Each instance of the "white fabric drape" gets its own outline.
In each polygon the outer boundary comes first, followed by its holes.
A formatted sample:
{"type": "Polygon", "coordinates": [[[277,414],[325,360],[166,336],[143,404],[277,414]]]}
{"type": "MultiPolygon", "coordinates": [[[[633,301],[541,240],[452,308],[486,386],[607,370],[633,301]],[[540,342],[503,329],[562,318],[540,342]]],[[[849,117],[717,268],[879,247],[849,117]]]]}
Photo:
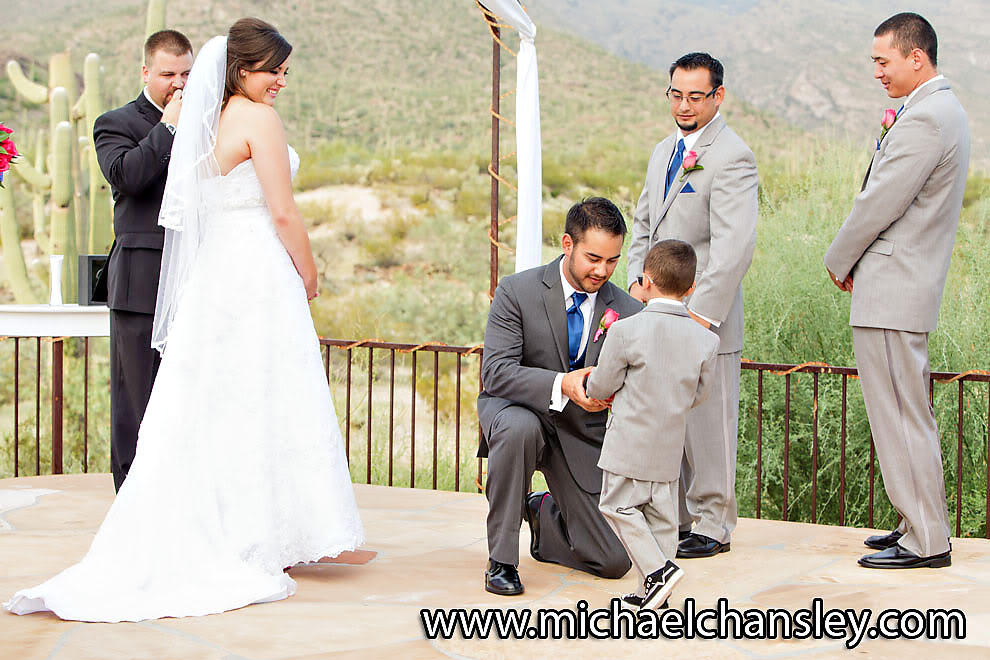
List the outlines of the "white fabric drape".
{"type": "Polygon", "coordinates": [[[512,25],[520,34],[520,45],[517,61],[516,116],[516,137],[518,188],[516,258],[516,273],[542,264],[542,173],[540,117],[537,57],[535,45],[536,27],[517,0],[483,0],[483,4],[507,24],[512,25]]]}

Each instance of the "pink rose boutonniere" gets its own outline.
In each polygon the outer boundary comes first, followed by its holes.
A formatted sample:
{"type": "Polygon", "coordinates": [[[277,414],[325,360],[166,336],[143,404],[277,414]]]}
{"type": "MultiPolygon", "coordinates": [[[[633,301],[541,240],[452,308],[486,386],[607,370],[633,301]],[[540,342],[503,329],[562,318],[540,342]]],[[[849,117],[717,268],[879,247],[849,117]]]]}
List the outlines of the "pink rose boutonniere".
{"type": "Polygon", "coordinates": [[[606,333],[611,326],[619,317],[619,313],[611,308],[607,308],[603,315],[595,335],[593,339],[593,343],[596,343],[602,335],[606,333]]]}
{"type": "Polygon", "coordinates": [[[10,136],[13,132],[11,129],[0,123],[0,187],[2,187],[3,176],[5,172],[9,170],[11,160],[19,154],[10,136]]]}
{"type": "Polygon", "coordinates": [[[877,150],[879,150],[881,141],[897,120],[898,114],[895,110],[889,108],[884,111],[881,122],[882,129],[879,137],[877,140],[877,150]]]}
{"type": "Polygon", "coordinates": [[[702,165],[697,164],[698,156],[697,152],[692,150],[685,155],[682,162],[682,174],[680,178],[682,182],[689,172],[704,169],[702,165]]]}

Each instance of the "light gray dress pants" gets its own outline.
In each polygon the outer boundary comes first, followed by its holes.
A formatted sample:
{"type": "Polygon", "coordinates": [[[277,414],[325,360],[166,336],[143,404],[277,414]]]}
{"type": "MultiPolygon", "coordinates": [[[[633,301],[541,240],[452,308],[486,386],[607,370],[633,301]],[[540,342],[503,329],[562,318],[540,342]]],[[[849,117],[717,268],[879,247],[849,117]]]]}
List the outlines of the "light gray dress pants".
{"type": "Polygon", "coordinates": [[[905,534],[898,542],[904,548],[924,558],[949,551],[948,538],[950,533],[939,437],[929,396],[930,372],[927,334],[885,329],[853,326],[854,349],[866,408],[886,491],[890,502],[904,519],[898,529],[905,534]]]}
{"type": "Polygon", "coordinates": [[[711,391],[707,399],[688,414],[684,454],[680,471],[679,519],[680,529],[710,537],[721,543],[728,543],[737,522],[737,504],[735,490],[737,439],[740,388],[741,352],[718,355],[711,391]]]}

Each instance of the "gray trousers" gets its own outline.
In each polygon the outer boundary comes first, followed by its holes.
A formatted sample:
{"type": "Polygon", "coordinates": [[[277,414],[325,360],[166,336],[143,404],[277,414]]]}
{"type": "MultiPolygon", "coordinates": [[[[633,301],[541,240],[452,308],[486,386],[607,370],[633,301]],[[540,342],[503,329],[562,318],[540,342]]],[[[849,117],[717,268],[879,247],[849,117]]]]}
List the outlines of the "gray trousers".
{"type": "Polygon", "coordinates": [[[535,469],[539,469],[545,476],[551,495],[544,500],[540,512],[538,554],[546,560],[606,578],[619,578],[629,570],[630,563],[625,551],[598,510],[598,493],[585,492],[572,477],[553,431],[536,413],[524,407],[513,405],[502,409],[494,419],[488,439],[489,449],[486,494],[489,504],[487,532],[490,559],[517,566],[519,562],[519,535],[525,501],[535,469]]]}
{"type": "Polygon", "coordinates": [[[675,558],[678,542],[678,525],[677,514],[678,480],[667,482],[640,481],[604,471],[599,508],[605,519],[622,544],[640,577],[637,594],[644,595],[643,585],[646,576],[663,567],[667,561],[675,558]]]}
{"type": "Polygon", "coordinates": [[[718,354],[711,392],[707,399],[688,413],[684,454],[681,466],[679,497],[679,521],[681,530],[690,531],[712,538],[721,543],[728,543],[737,522],[737,504],[735,492],[736,462],[741,352],[718,354]]]}
{"type": "Polygon", "coordinates": [[[904,548],[922,557],[944,553],[949,550],[948,539],[950,533],[939,437],[929,397],[930,372],[927,334],[877,328],[853,327],[854,349],[866,408],[886,491],[890,502],[904,519],[898,529],[905,534],[898,542],[904,548]]]}

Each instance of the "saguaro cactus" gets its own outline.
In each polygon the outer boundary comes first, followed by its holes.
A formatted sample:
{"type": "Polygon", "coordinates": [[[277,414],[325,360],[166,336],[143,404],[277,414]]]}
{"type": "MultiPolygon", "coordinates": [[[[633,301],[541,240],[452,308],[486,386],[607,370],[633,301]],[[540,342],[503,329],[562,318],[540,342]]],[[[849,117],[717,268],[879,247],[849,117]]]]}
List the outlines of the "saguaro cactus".
{"type": "MultiPolygon", "coordinates": [[[[66,264],[63,274],[64,300],[71,301],[76,297],[77,251],[83,249],[90,253],[107,252],[112,241],[112,210],[110,188],[100,169],[92,141],[93,122],[106,109],[99,55],[91,53],[84,62],[84,91],[79,95],[76,77],[72,69],[70,53],[66,51],[50,56],[47,86],[28,79],[17,60],[7,62],[7,74],[18,95],[29,104],[49,106],[48,132],[39,128],[35,147],[33,164],[23,156],[12,169],[31,188],[34,234],[42,253],[64,255],[66,264]]],[[[6,214],[0,221],[0,236],[3,240],[8,273],[24,260],[17,238],[17,227],[13,220],[13,202],[3,206],[6,214]]],[[[145,36],[165,28],[166,0],[148,0],[145,36]]],[[[25,297],[30,289],[13,281],[21,276],[10,274],[11,284],[19,303],[30,301],[25,297]]]]}
{"type": "Polygon", "coordinates": [[[65,267],[62,273],[62,283],[63,301],[68,302],[75,302],[77,291],[77,270],[75,266],[77,259],[76,236],[73,209],[73,183],[72,170],[73,148],[73,132],[71,124],[66,120],[56,126],[53,139],[52,179],[51,242],[52,254],[61,254],[65,256],[65,267]]]}
{"type": "MultiPolygon", "coordinates": [[[[146,22],[145,39],[155,32],[165,29],[166,25],[166,0],[149,0],[146,18],[146,22]]],[[[144,54],[142,49],[141,57],[143,61],[144,54]]]]}
{"type": "Polygon", "coordinates": [[[18,228],[15,215],[12,181],[0,189],[0,242],[2,242],[5,269],[16,301],[22,304],[38,303],[38,298],[31,286],[28,276],[24,257],[21,249],[18,228]]]}
{"type": "Polygon", "coordinates": [[[90,146],[87,150],[89,186],[88,233],[88,242],[87,249],[90,254],[107,252],[113,239],[111,217],[110,188],[100,169],[95,150],[92,145],[93,123],[105,111],[100,64],[100,57],[93,52],[86,57],[84,69],[84,90],[86,134],[90,141],[90,146]]]}

